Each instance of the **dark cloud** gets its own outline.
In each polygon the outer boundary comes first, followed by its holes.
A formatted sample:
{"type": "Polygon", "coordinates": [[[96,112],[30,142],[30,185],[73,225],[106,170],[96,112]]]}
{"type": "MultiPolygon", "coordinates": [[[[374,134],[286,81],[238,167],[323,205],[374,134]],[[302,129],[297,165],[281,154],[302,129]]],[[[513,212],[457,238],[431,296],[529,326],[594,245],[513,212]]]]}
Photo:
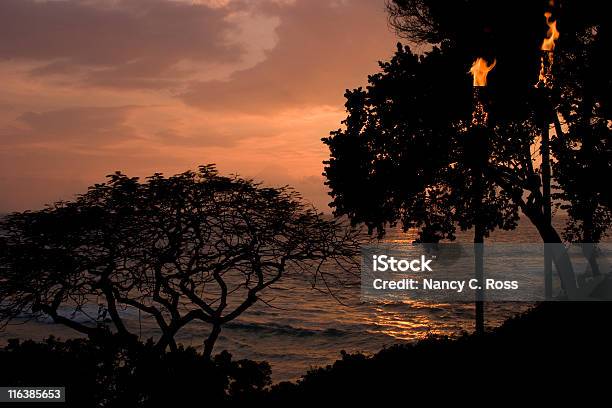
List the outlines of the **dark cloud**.
{"type": "Polygon", "coordinates": [[[32,71],[33,75],[65,74],[76,73],[82,74],[86,83],[119,86],[163,87],[168,85],[166,80],[156,85],[155,80],[161,79],[177,62],[186,60],[207,63],[237,61],[244,51],[238,46],[228,44],[226,37],[235,28],[226,18],[228,10],[221,8],[210,8],[205,5],[186,2],[161,0],[98,0],[78,1],[0,0],[0,59],[24,59],[43,63],[32,71]]]}
{"type": "Polygon", "coordinates": [[[5,143],[16,144],[35,142],[61,143],[66,142],[88,146],[98,146],[130,138],[134,132],[126,123],[129,112],[137,107],[79,107],[40,112],[26,112],[20,115],[14,125],[1,130],[2,139],[5,143]]]}

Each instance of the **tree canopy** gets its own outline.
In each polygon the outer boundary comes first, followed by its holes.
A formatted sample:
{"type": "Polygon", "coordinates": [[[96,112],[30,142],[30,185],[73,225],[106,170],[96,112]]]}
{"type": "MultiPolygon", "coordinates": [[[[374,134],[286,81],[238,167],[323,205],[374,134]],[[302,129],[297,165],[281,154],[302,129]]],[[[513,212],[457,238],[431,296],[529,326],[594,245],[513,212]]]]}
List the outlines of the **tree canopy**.
{"type": "Polygon", "coordinates": [[[453,239],[455,228],[470,228],[477,216],[484,222],[487,231],[497,228],[513,228],[520,210],[533,222],[546,242],[560,242],[561,236],[544,218],[538,145],[543,127],[553,124],[555,134],[552,145],[556,206],[568,212],[570,219],[564,238],[576,241],[597,242],[611,223],[609,189],[605,180],[611,176],[610,127],[610,76],[604,60],[610,44],[609,26],[605,14],[598,11],[597,3],[568,0],[551,5],[548,1],[493,2],[480,0],[441,2],[433,0],[395,0],[387,2],[392,26],[411,42],[428,43],[432,49],[420,55],[401,44],[390,61],[380,62],[381,72],[369,76],[367,89],[358,88],[346,93],[347,117],[342,127],[323,139],[331,151],[325,169],[336,215],[348,215],[354,223],[364,223],[382,233],[385,225],[399,223],[405,228],[418,227],[423,240],[453,239]],[[473,95],[472,82],[467,72],[476,57],[497,62],[484,91],[490,122],[486,138],[485,189],[483,208],[470,205],[473,194],[469,172],[475,151],[474,132],[469,131],[473,95]],[[544,11],[551,11],[561,35],[554,53],[554,87],[545,94],[536,87],[542,54],[540,47],[548,29],[544,11]]]}
{"type": "Polygon", "coordinates": [[[134,329],[126,322],[124,311],[130,308],[153,318],[159,327],[158,349],[176,348],[174,337],[181,328],[195,320],[211,324],[212,330],[205,342],[205,355],[209,355],[223,324],[234,319],[260,299],[263,291],[290,273],[310,273],[313,281],[340,278],[340,270],[333,276],[321,266],[328,261],[345,266],[348,271],[358,250],[357,232],[318,213],[289,188],[269,188],[236,176],[228,177],[219,175],[214,167],[210,165],[169,177],[157,173],[144,181],[118,173],[109,176],[106,183],[96,185],[73,201],[61,202],[42,210],[10,214],[0,224],[0,321],[5,324],[15,318],[47,316],[91,337],[101,336],[111,330],[128,336],[134,329]],[[87,307],[97,303],[100,309],[95,314],[87,307]]]}

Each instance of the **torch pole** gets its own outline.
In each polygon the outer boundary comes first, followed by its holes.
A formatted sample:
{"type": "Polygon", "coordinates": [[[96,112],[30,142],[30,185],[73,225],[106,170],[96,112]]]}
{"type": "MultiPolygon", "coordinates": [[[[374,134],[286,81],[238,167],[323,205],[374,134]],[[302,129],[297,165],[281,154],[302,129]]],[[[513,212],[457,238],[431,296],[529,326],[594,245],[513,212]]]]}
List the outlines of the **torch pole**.
{"type": "Polygon", "coordinates": [[[485,86],[477,86],[473,88],[474,95],[475,113],[472,122],[471,132],[472,144],[471,149],[473,154],[471,166],[473,189],[473,201],[472,210],[474,214],[474,268],[475,278],[478,284],[475,294],[475,331],[477,335],[482,335],[485,331],[484,288],[484,236],[485,236],[482,210],[484,193],[485,188],[483,175],[485,166],[488,160],[488,117],[487,108],[485,104],[485,86]]]}
{"type": "MultiPolygon", "coordinates": [[[[552,225],[551,198],[551,177],[550,154],[550,141],[549,124],[545,121],[542,126],[541,147],[541,151],[542,163],[541,167],[542,175],[542,185],[543,215],[547,224],[552,225]]],[[[544,267],[545,299],[552,299],[552,258],[549,246],[545,241],[544,246],[544,267]]]]}
{"type": "MultiPolygon", "coordinates": [[[[542,209],[544,219],[547,225],[552,225],[551,176],[550,153],[550,129],[551,115],[554,114],[550,99],[549,90],[553,85],[552,68],[553,55],[551,50],[543,50],[542,59],[542,67],[544,75],[540,88],[543,96],[542,110],[541,137],[541,156],[542,162],[541,166],[542,188],[542,209]]],[[[544,277],[545,297],[546,301],[552,298],[552,255],[549,246],[544,241],[544,277]]]]}
{"type": "Polygon", "coordinates": [[[475,330],[478,335],[484,334],[485,331],[484,292],[484,229],[483,222],[480,220],[483,194],[483,178],[482,169],[478,168],[474,173],[474,182],[476,187],[475,204],[474,246],[474,256],[475,278],[478,282],[478,286],[475,295],[475,330]]]}
{"type": "Polygon", "coordinates": [[[473,107],[472,118],[468,133],[468,142],[465,147],[467,163],[472,177],[472,205],[474,233],[474,262],[475,278],[478,283],[475,293],[475,330],[478,335],[484,334],[485,329],[484,308],[484,256],[485,216],[482,211],[485,191],[484,169],[488,162],[489,152],[489,125],[485,90],[487,73],[495,67],[496,61],[489,65],[483,58],[477,58],[470,69],[473,79],[473,107]]]}

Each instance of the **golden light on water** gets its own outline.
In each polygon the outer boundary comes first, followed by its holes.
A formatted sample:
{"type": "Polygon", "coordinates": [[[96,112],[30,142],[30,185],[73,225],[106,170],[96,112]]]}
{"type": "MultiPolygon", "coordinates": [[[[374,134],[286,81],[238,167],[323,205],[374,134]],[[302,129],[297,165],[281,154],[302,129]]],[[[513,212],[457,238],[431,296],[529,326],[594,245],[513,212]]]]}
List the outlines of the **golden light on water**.
{"type": "Polygon", "coordinates": [[[439,307],[442,309],[451,305],[437,305],[430,303],[424,303],[413,301],[407,301],[402,303],[381,305],[375,309],[373,316],[369,319],[371,324],[377,327],[376,332],[386,335],[398,340],[415,340],[424,338],[431,335],[446,335],[453,331],[444,326],[444,324],[440,325],[440,321],[433,315],[428,312],[439,307]],[[428,311],[423,313],[418,313],[419,310],[428,311]]]}
{"type": "MultiPolygon", "coordinates": [[[[405,300],[394,302],[381,302],[365,320],[377,328],[370,333],[384,334],[394,339],[404,341],[412,341],[438,335],[452,337],[460,334],[473,325],[473,303],[439,303],[414,300],[405,300]]],[[[500,303],[487,305],[488,315],[486,325],[491,326],[499,326],[511,315],[528,310],[533,305],[527,304],[500,303]]]]}

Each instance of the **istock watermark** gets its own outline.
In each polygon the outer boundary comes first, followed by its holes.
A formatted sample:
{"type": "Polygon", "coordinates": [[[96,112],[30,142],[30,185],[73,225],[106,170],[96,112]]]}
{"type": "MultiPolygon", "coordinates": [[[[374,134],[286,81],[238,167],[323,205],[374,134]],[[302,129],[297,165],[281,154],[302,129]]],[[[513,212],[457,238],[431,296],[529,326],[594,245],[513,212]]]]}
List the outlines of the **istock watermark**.
{"type": "Polygon", "coordinates": [[[406,259],[396,259],[395,257],[386,255],[373,255],[373,270],[383,272],[387,271],[400,272],[405,272],[410,271],[417,272],[432,271],[430,264],[434,259],[427,259],[425,255],[421,255],[421,259],[414,259],[410,260],[406,259]]]}
{"type": "Polygon", "coordinates": [[[410,245],[393,243],[365,246],[362,251],[361,295],[363,301],[394,301],[408,299],[441,302],[472,302],[477,293],[489,302],[534,302],[548,300],[612,301],[612,277],[611,265],[612,243],[562,245],[558,244],[509,243],[499,244],[418,244],[410,245]],[[554,261],[552,294],[545,294],[544,271],[544,251],[550,251],[554,261]],[[484,276],[475,277],[475,255],[483,252],[484,276]]]}

